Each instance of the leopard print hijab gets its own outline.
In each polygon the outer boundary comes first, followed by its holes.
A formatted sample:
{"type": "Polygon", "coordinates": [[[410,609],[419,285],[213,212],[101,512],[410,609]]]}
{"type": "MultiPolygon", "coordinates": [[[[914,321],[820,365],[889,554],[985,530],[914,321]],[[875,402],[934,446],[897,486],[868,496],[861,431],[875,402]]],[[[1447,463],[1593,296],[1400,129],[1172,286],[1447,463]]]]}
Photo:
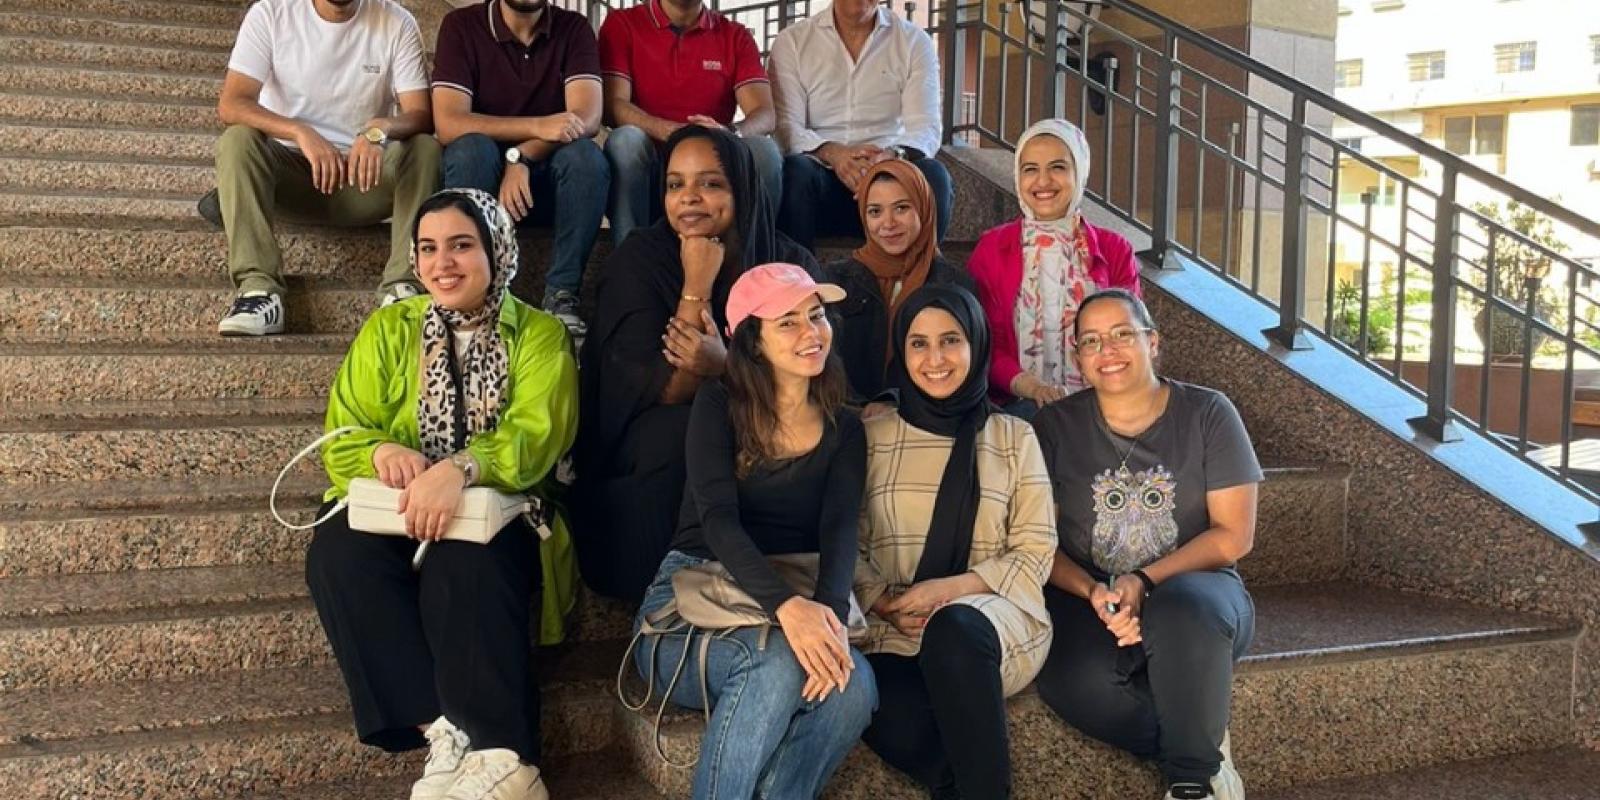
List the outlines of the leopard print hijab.
{"type": "MultiPolygon", "coordinates": [[[[494,197],[477,189],[449,189],[437,193],[419,209],[418,224],[423,214],[441,207],[437,200],[447,197],[467,200],[487,252],[491,274],[484,305],[474,313],[464,313],[429,302],[423,322],[418,417],[421,451],[431,462],[437,462],[464,448],[469,437],[495,429],[504,405],[508,379],[508,356],[498,328],[501,306],[518,265],[518,243],[510,216],[494,197]],[[457,395],[452,350],[456,345],[452,332],[471,327],[473,336],[459,360],[462,396],[457,395]],[[464,422],[465,431],[458,431],[458,419],[464,422]]],[[[414,273],[417,266],[416,224],[414,223],[410,259],[414,273]]]]}

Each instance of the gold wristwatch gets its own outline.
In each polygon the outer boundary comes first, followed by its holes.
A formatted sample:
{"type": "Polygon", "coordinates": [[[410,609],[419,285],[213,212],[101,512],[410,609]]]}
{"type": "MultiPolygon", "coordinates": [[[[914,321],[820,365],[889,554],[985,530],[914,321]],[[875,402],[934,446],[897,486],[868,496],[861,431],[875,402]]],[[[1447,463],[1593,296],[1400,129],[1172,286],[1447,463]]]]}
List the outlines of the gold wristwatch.
{"type": "Polygon", "coordinates": [[[360,137],[370,143],[381,147],[387,143],[388,139],[387,135],[379,126],[373,126],[366,129],[360,133],[360,137]]]}

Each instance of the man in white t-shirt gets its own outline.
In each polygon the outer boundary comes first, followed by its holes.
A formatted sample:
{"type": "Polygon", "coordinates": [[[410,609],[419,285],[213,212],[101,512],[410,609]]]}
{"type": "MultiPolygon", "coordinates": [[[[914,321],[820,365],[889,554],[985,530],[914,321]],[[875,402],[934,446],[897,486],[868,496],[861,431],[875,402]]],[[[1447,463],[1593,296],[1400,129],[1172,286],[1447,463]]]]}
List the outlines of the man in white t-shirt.
{"type": "MultiPolygon", "coordinates": [[[[411,228],[416,209],[438,187],[441,150],[433,136],[430,95],[419,29],[414,17],[394,0],[259,0],[248,10],[234,46],[218,105],[219,117],[229,126],[218,141],[216,211],[228,237],[228,267],[238,293],[218,329],[224,335],[281,334],[284,326],[282,255],[271,224],[280,213],[302,220],[335,225],[371,225],[392,217],[390,256],[379,288],[386,302],[418,294],[409,263],[411,228]]],[[[201,201],[202,215],[208,215],[209,198],[201,201]]]]}

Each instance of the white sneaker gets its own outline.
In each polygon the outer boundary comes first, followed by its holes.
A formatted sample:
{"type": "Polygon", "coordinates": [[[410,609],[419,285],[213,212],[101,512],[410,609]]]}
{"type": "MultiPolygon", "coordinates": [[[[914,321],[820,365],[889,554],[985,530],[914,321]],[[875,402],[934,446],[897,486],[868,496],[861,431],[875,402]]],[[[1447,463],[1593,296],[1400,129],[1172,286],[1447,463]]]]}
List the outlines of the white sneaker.
{"type": "Polygon", "coordinates": [[[498,748],[468,753],[463,762],[460,771],[445,796],[446,800],[549,800],[549,795],[537,767],[521,763],[517,754],[510,749],[498,748]]]}
{"type": "Polygon", "coordinates": [[[1218,800],[1245,800],[1245,792],[1242,781],[1236,770],[1231,757],[1230,734],[1226,731],[1220,747],[1222,760],[1219,771],[1210,781],[1213,795],[1218,800]]]}
{"type": "Polygon", "coordinates": [[[1245,800],[1245,793],[1242,781],[1233,764],[1231,757],[1230,735],[1226,732],[1220,747],[1222,759],[1218,773],[1211,778],[1208,785],[1188,782],[1171,784],[1164,800],[1203,800],[1208,797],[1217,800],[1245,800]]]}
{"type": "Polygon", "coordinates": [[[468,736],[441,715],[424,734],[430,745],[429,755],[421,778],[412,785],[411,800],[443,800],[450,786],[459,774],[461,765],[469,747],[468,736]]]}
{"type": "Polygon", "coordinates": [[[263,291],[249,291],[241,294],[235,298],[229,312],[218,324],[218,332],[225,336],[257,336],[283,333],[285,313],[282,298],[278,295],[263,291]]]}
{"type": "Polygon", "coordinates": [[[417,296],[422,293],[415,285],[408,283],[397,283],[386,292],[381,302],[381,307],[386,307],[400,301],[417,296]]]}

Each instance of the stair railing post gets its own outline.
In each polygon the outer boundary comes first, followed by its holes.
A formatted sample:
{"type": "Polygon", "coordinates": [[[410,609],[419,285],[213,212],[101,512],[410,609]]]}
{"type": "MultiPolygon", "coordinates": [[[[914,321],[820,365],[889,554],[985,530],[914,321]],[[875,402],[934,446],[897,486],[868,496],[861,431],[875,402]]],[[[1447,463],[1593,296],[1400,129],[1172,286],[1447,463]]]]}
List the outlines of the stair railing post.
{"type": "Polygon", "coordinates": [[[1064,116],[1065,108],[1066,74],[1064,64],[1067,53],[1063,31],[1066,12],[1064,3],[1057,2],[1048,4],[1045,33],[1046,51],[1045,67],[1049,70],[1049,79],[1046,83],[1049,96],[1047,105],[1049,118],[1059,119],[1064,116]]]}
{"type": "MultiPolygon", "coordinates": [[[[1450,415],[1450,405],[1453,398],[1454,378],[1456,288],[1455,279],[1459,217],[1456,208],[1458,174],[1454,165],[1444,164],[1442,181],[1435,210],[1435,228],[1433,241],[1431,331],[1427,383],[1427,414],[1407,420],[1414,430],[1440,443],[1458,441],[1461,437],[1450,415]]],[[[1489,369],[1486,346],[1484,370],[1489,369]]]]}
{"type": "Polygon", "coordinates": [[[944,0],[940,29],[940,35],[944,48],[944,94],[941,112],[942,116],[942,139],[945,144],[953,144],[956,121],[956,110],[962,96],[958,86],[958,80],[964,82],[966,71],[966,31],[959,26],[960,0],[944,0]]]}
{"type": "Polygon", "coordinates": [[[1305,288],[1309,243],[1306,233],[1307,223],[1305,164],[1306,99],[1303,95],[1295,94],[1290,124],[1286,133],[1285,166],[1279,301],[1280,320],[1278,325],[1263,332],[1274,343],[1291,350],[1310,349],[1301,321],[1301,313],[1305,303],[1305,288]]]}
{"type": "Polygon", "coordinates": [[[1178,144],[1177,139],[1178,127],[1176,117],[1181,104],[1177,96],[1179,89],[1175,52],[1177,41],[1172,31],[1165,31],[1160,61],[1157,67],[1157,80],[1154,149],[1153,204],[1150,247],[1138,254],[1147,266],[1159,268],[1168,268],[1168,252],[1174,236],[1177,217],[1178,144]]]}

